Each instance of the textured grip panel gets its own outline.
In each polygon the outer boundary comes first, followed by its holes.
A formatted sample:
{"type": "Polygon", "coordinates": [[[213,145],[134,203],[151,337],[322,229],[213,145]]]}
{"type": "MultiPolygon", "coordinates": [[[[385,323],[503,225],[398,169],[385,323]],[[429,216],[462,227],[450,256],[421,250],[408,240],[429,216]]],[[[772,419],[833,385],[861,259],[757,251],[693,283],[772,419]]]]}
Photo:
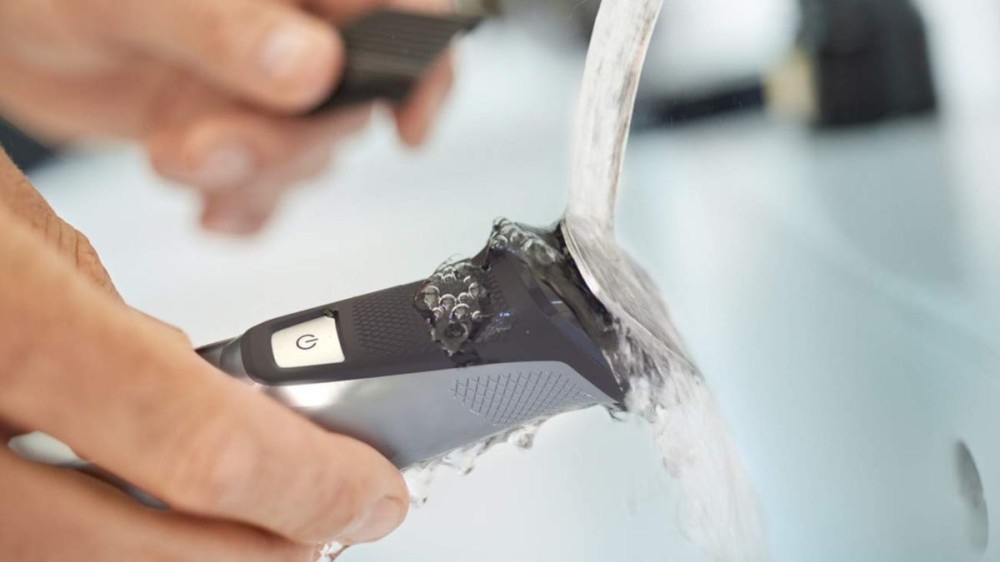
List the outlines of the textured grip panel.
{"type": "Polygon", "coordinates": [[[405,101],[416,83],[432,64],[447,48],[453,37],[476,26],[480,18],[415,13],[389,10],[381,10],[368,14],[341,31],[347,52],[343,76],[337,90],[313,112],[381,99],[397,103],[405,101]]]}
{"type": "Polygon", "coordinates": [[[453,395],[473,412],[487,419],[495,426],[511,426],[537,418],[552,415],[578,407],[598,402],[595,397],[580,388],[574,381],[574,377],[556,371],[529,371],[472,377],[456,380],[452,388],[453,395]]]}
{"type": "Polygon", "coordinates": [[[432,340],[428,325],[413,304],[415,289],[414,285],[407,285],[355,298],[351,305],[351,310],[360,346],[369,357],[384,357],[433,353],[439,349],[432,340]]]}

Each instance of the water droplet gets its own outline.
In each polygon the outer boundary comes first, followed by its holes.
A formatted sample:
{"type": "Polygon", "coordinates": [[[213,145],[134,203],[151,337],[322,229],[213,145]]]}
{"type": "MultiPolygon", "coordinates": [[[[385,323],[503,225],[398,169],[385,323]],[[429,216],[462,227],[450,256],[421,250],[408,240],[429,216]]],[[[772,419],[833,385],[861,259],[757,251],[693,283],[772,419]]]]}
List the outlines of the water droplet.
{"type": "Polygon", "coordinates": [[[459,304],[453,309],[451,314],[453,319],[458,320],[463,320],[471,316],[471,310],[468,305],[463,303],[464,304],[459,304]]]}
{"type": "Polygon", "coordinates": [[[424,303],[427,309],[434,309],[438,307],[439,303],[439,298],[438,294],[434,293],[426,293],[424,296],[424,303]]]}
{"type": "Polygon", "coordinates": [[[447,326],[446,331],[447,336],[452,339],[456,339],[461,338],[468,334],[468,329],[465,325],[456,323],[452,323],[447,326]]]}

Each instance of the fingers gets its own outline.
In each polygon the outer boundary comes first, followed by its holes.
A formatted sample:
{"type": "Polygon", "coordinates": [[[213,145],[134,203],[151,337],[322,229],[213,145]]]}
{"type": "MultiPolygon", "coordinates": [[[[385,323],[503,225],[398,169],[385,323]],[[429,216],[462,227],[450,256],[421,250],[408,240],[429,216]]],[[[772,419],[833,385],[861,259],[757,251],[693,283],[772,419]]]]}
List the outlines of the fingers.
{"type": "Polygon", "coordinates": [[[337,140],[363,128],[370,118],[371,107],[363,107],[326,116],[300,119],[274,117],[234,108],[223,112],[206,115],[183,124],[165,129],[155,134],[146,142],[153,167],[165,177],[192,185],[207,192],[231,189],[251,184],[262,174],[271,173],[320,145],[337,140]]]}
{"type": "Polygon", "coordinates": [[[69,0],[61,4],[90,28],[93,34],[109,39],[125,47],[138,46],[143,52],[193,70],[206,79],[241,98],[278,111],[298,112],[315,105],[332,89],[343,63],[343,46],[332,26],[287,3],[273,0],[177,0],[154,2],[146,0],[100,0],[86,3],[69,0]]]}
{"type": "Polygon", "coordinates": [[[0,205],[4,205],[18,218],[25,222],[72,264],[81,273],[103,291],[118,298],[120,298],[108,274],[87,238],[56,215],[52,209],[9,159],[5,152],[0,147],[0,205]]]}
{"type": "MultiPolygon", "coordinates": [[[[0,203],[31,228],[73,266],[76,272],[92,282],[102,291],[118,300],[122,300],[95,250],[84,235],[57,216],[41,195],[19,171],[0,148],[0,203]]],[[[138,315],[161,327],[166,335],[190,346],[190,342],[185,334],[177,328],[134,309],[128,309],[130,313],[138,315]]]]}
{"type": "Polygon", "coordinates": [[[0,449],[0,495],[4,500],[0,505],[0,545],[11,560],[38,562],[59,562],[67,560],[86,560],[90,562],[109,562],[123,560],[156,560],[232,562],[312,562],[314,548],[279,538],[261,531],[238,525],[211,521],[143,508],[116,490],[83,475],[33,463],[17,458],[8,451],[0,449]]]}
{"type": "Polygon", "coordinates": [[[328,434],[270,399],[214,370],[187,347],[118,305],[81,280],[25,227],[0,210],[0,359],[0,415],[14,424],[42,431],[60,439],[80,455],[154,495],[179,511],[251,524],[300,542],[313,543],[334,539],[347,543],[377,539],[397,527],[405,515],[407,492],[398,471],[370,447],[346,437],[328,434]]]}
{"type": "Polygon", "coordinates": [[[394,109],[399,137],[406,144],[412,147],[419,146],[425,142],[435,121],[449,94],[454,81],[454,74],[453,55],[449,53],[436,63],[421,82],[405,105],[394,109]]]}
{"type": "Polygon", "coordinates": [[[197,188],[205,194],[206,206],[202,222],[211,229],[232,234],[247,234],[257,231],[272,213],[287,189],[325,169],[335,145],[365,127],[370,119],[373,108],[365,106],[323,116],[304,119],[278,118],[235,109],[223,114],[211,115],[155,135],[147,144],[153,166],[162,176],[197,188]]]}
{"type": "Polygon", "coordinates": [[[333,146],[320,146],[312,155],[304,154],[296,158],[294,165],[262,178],[259,182],[245,187],[216,192],[206,193],[203,198],[203,207],[201,215],[201,223],[204,228],[221,233],[240,236],[252,235],[261,231],[280,206],[287,191],[303,181],[316,176],[329,167],[333,146]]]}

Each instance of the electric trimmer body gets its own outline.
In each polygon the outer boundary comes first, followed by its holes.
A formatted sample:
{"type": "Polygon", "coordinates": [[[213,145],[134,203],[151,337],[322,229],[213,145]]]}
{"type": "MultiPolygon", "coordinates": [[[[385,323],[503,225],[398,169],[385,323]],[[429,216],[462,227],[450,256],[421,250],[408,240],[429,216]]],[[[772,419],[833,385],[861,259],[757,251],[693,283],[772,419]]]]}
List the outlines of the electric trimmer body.
{"type": "Polygon", "coordinates": [[[565,284],[555,286],[537,276],[527,263],[508,251],[489,247],[464,267],[478,268],[471,292],[442,295],[426,281],[403,285],[274,319],[253,327],[240,337],[200,349],[199,354],[223,371],[253,385],[331,431],[355,437],[375,447],[401,469],[538,419],[598,404],[612,406],[621,402],[624,394],[597,344],[588,332],[591,319],[581,322],[578,315],[592,312],[572,309],[590,305],[581,286],[577,295],[566,295],[565,284]],[[452,349],[433,337],[436,319],[445,333],[450,330],[464,337],[460,346],[452,349]],[[477,299],[479,318],[450,322],[441,315],[461,316],[463,300],[477,299]]]}

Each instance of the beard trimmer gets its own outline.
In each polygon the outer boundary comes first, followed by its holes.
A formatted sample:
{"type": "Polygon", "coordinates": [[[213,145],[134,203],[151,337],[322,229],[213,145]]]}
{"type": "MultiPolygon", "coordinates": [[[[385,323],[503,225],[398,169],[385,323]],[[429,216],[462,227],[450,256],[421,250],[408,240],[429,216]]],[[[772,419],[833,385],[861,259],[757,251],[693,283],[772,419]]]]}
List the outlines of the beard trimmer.
{"type": "MultiPolygon", "coordinates": [[[[553,232],[534,231],[503,220],[497,224],[486,248],[472,259],[436,272],[431,278],[295,313],[259,324],[238,337],[197,349],[198,354],[223,372],[249,384],[332,432],[353,437],[372,446],[402,470],[557,414],[599,405],[623,409],[625,392],[601,350],[613,333],[607,311],[590,291],[567,246],[561,226],[553,232]],[[497,234],[534,235],[533,243],[558,256],[542,266],[528,262],[523,253],[497,243],[497,234]]],[[[164,509],[164,504],[107,471],[77,457],[69,447],[37,431],[11,439],[9,447],[27,459],[82,471],[118,487],[146,505],[164,509]]]]}
{"type": "MultiPolygon", "coordinates": [[[[595,303],[581,282],[551,284],[511,251],[489,247],[470,261],[478,276],[479,321],[437,326],[462,337],[462,344],[449,349],[446,342],[432,339],[435,307],[441,310],[451,296],[462,302],[473,295],[420,294],[428,282],[411,283],[277,318],[257,325],[239,337],[202,348],[197,352],[219,369],[254,386],[330,431],[353,437],[372,445],[399,468],[406,468],[539,419],[588,406],[621,404],[625,394],[603,355],[590,316],[595,303]]],[[[451,312],[464,304],[453,302],[451,312]]]]}

